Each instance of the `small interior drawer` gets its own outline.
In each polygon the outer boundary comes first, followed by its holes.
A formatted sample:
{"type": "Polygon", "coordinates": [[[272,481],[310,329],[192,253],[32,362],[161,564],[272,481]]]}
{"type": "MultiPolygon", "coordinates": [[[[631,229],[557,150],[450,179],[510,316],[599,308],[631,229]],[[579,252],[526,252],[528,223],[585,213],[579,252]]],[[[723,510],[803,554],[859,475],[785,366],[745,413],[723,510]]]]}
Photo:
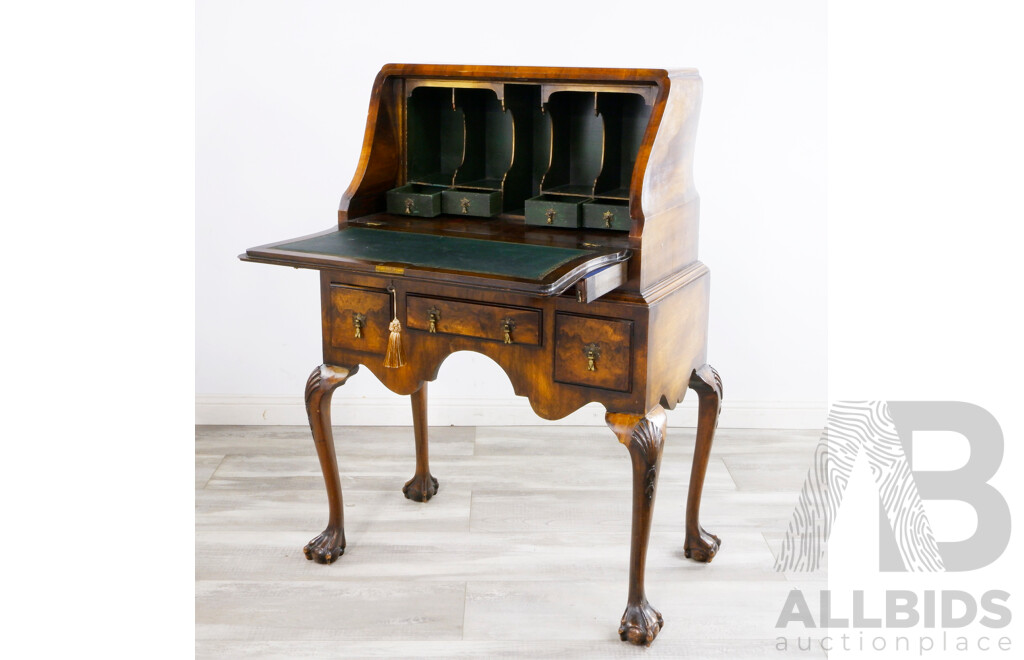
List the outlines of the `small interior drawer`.
{"type": "Polygon", "coordinates": [[[390,295],[385,291],[331,283],[329,291],[328,327],[328,340],[332,346],[358,351],[384,354],[389,336],[390,308],[390,295]]]}
{"type": "Polygon", "coordinates": [[[612,291],[625,283],[627,276],[627,262],[621,262],[607,266],[592,273],[575,284],[576,299],[580,302],[589,303],[612,291]]]}
{"type": "Polygon", "coordinates": [[[532,225],[573,228],[578,228],[580,221],[580,207],[585,198],[579,198],[567,196],[541,195],[525,200],[525,223],[532,225]]]}
{"type": "Polygon", "coordinates": [[[496,191],[462,190],[457,188],[450,190],[445,190],[442,194],[442,212],[446,214],[475,216],[480,217],[493,217],[501,213],[502,201],[502,191],[496,191]]]}
{"type": "Polygon", "coordinates": [[[491,305],[409,295],[406,300],[406,323],[409,328],[436,334],[459,335],[513,344],[541,345],[541,314],[540,310],[491,305]]]}
{"type": "Polygon", "coordinates": [[[624,231],[629,231],[631,222],[628,202],[609,201],[593,201],[585,202],[582,206],[582,222],[584,227],[598,229],[608,229],[624,231]]]}
{"type": "Polygon", "coordinates": [[[625,392],[631,390],[632,331],[633,321],[601,318],[564,313],[557,313],[555,319],[555,356],[554,379],[560,382],[625,392]]]}
{"type": "Polygon", "coordinates": [[[441,213],[443,187],[420,184],[409,184],[388,191],[386,196],[388,213],[399,215],[413,215],[423,217],[434,217],[441,213]]]}

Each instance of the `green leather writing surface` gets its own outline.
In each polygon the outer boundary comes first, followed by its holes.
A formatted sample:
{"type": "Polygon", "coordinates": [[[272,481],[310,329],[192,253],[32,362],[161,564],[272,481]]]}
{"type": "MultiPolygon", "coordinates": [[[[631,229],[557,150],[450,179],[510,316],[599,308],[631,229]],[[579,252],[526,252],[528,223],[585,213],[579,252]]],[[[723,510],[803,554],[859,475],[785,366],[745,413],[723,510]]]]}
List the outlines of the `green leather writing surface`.
{"type": "Polygon", "coordinates": [[[592,252],[584,249],[534,245],[356,227],[346,227],[335,232],[276,246],[276,249],[351,258],[369,262],[406,264],[413,267],[423,267],[510,277],[539,281],[561,265],[592,252]]]}

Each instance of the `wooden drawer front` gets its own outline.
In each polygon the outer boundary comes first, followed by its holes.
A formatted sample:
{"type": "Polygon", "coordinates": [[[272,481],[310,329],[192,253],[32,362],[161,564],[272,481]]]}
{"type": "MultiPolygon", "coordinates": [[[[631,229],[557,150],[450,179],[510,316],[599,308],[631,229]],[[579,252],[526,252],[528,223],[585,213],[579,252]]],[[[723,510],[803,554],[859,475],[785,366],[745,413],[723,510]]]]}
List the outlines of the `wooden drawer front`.
{"type": "Polygon", "coordinates": [[[604,389],[626,392],[631,390],[631,359],[632,321],[607,319],[562,313],[557,313],[555,319],[555,380],[559,382],[596,387],[604,389]],[[589,369],[588,352],[593,354],[593,370],[589,369]]]}
{"type": "Polygon", "coordinates": [[[443,188],[435,186],[416,184],[410,184],[388,191],[386,196],[387,208],[388,213],[399,215],[411,215],[423,217],[433,217],[440,214],[443,188]]]}
{"type": "Polygon", "coordinates": [[[583,226],[587,228],[608,229],[626,231],[630,230],[631,220],[629,214],[628,202],[615,203],[616,202],[587,202],[582,205],[583,226]]]}
{"type": "Polygon", "coordinates": [[[391,318],[391,297],[386,291],[335,284],[330,284],[329,339],[331,345],[358,351],[384,354],[389,336],[388,326],[391,318]],[[356,333],[356,320],[360,317],[361,327],[357,338],[356,333]]]}
{"type": "Polygon", "coordinates": [[[580,212],[580,206],[584,199],[566,196],[542,195],[525,201],[525,223],[531,225],[574,228],[579,228],[580,212]]]}
{"type": "Polygon", "coordinates": [[[409,328],[430,332],[431,316],[435,318],[434,333],[473,337],[505,343],[504,327],[507,322],[510,327],[509,338],[512,344],[540,345],[541,329],[541,311],[534,310],[446,300],[409,295],[407,299],[406,321],[409,328]]]}
{"type": "Polygon", "coordinates": [[[501,212],[502,200],[502,193],[498,191],[489,192],[457,190],[445,190],[442,194],[442,211],[447,214],[464,215],[483,217],[492,217],[497,215],[501,212]]]}
{"type": "Polygon", "coordinates": [[[575,288],[578,301],[589,303],[622,285],[627,280],[627,271],[626,262],[620,262],[605,267],[590,274],[576,283],[575,288]]]}

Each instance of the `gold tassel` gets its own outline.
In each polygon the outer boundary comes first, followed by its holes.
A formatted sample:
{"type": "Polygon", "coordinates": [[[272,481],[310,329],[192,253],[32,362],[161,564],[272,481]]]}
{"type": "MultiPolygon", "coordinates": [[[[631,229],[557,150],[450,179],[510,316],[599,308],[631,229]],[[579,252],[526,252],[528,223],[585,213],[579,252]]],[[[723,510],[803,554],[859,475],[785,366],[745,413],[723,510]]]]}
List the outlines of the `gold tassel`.
{"type": "Polygon", "coordinates": [[[396,317],[389,324],[390,335],[388,341],[387,350],[384,361],[384,366],[388,368],[398,368],[404,365],[404,359],[401,336],[401,325],[396,317]]]}
{"type": "Polygon", "coordinates": [[[401,324],[397,318],[397,298],[393,285],[387,288],[393,297],[393,318],[389,325],[389,329],[390,333],[384,363],[385,368],[398,368],[403,366],[405,362],[402,345],[401,332],[401,324]]]}

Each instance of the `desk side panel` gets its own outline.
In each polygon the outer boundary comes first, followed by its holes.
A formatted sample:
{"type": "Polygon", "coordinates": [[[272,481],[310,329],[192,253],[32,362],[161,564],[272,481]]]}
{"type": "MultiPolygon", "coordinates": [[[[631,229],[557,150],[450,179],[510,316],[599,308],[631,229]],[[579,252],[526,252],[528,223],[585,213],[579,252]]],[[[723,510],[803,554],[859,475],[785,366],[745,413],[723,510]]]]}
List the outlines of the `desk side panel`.
{"type": "Polygon", "coordinates": [[[648,386],[646,404],[649,409],[658,403],[667,409],[672,409],[684,398],[692,371],[706,363],[710,288],[710,273],[702,267],[703,275],[672,290],[652,304],[650,312],[650,329],[646,377],[648,386]]]}
{"type": "Polygon", "coordinates": [[[402,119],[398,104],[400,80],[389,76],[383,70],[376,78],[371,95],[362,149],[353,180],[343,195],[339,207],[339,225],[343,225],[349,217],[358,217],[385,210],[385,192],[400,185],[402,119]]]}
{"type": "Polygon", "coordinates": [[[637,189],[636,177],[643,176],[641,188],[642,221],[634,224],[632,235],[637,238],[642,234],[643,249],[640,286],[643,291],[696,261],[699,218],[699,198],[694,181],[693,166],[696,136],[702,95],[702,81],[695,72],[684,72],[670,76],[668,95],[660,121],[655,126],[652,118],[652,127],[657,129],[646,170],[634,173],[633,188],[637,189]]]}

